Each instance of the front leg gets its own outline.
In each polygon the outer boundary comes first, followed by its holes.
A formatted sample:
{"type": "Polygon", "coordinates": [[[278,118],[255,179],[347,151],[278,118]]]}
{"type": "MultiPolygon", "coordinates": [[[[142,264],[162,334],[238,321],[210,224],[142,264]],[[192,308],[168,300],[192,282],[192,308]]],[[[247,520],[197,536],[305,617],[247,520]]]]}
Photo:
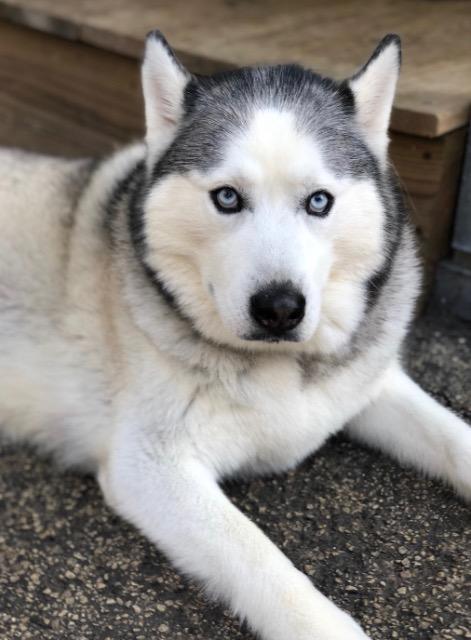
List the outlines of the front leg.
{"type": "Polygon", "coordinates": [[[194,456],[186,454],[176,446],[163,448],[141,432],[128,430],[117,437],[110,458],[98,476],[107,501],[126,519],[134,524],[171,559],[182,572],[195,578],[204,585],[210,594],[229,603],[233,611],[243,619],[265,640],[368,640],[357,623],[314,588],[307,576],[298,571],[274,544],[226,498],[210,472],[194,456]]]}
{"type": "Polygon", "coordinates": [[[380,449],[396,458],[401,462],[416,467],[429,475],[443,479],[450,484],[467,500],[471,500],[471,429],[468,425],[449,410],[443,407],[417,385],[398,365],[394,365],[386,374],[378,397],[347,425],[347,432],[360,441],[380,449]]]}

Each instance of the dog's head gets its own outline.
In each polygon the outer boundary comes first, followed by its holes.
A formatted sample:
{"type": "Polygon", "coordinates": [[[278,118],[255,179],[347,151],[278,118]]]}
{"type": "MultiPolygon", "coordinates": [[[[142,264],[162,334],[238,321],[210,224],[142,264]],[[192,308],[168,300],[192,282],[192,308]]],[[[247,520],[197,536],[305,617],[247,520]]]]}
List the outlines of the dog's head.
{"type": "Polygon", "coordinates": [[[380,186],[383,173],[387,170],[387,130],[400,64],[400,43],[397,36],[386,36],[365,66],[349,80],[338,83],[293,64],[242,69],[207,77],[196,77],[185,71],[159,32],[148,36],[142,71],[146,118],[148,189],[143,205],[141,241],[143,260],[168,298],[200,333],[219,343],[248,348],[268,348],[268,342],[284,347],[333,352],[343,345],[353,333],[365,310],[368,284],[385,260],[385,208],[380,186]]]}

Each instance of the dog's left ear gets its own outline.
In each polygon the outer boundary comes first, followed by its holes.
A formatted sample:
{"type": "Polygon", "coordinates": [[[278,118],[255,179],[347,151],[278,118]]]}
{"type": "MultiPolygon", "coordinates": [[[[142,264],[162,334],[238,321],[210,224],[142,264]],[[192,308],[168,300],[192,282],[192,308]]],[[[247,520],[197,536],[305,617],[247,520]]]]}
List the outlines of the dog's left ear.
{"type": "Polygon", "coordinates": [[[141,71],[145,110],[146,126],[146,139],[150,154],[155,159],[171,142],[175,134],[183,114],[183,101],[185,88],[191,76],[178,60],[162,34],[158,31],[153,31],[147,35],[144,58],[141,71]]]}
{"type": "Polygon", "coordinates": [[[383,38],[368,61],[348,82],[354,95],[357,120],[373,152],[381,159],[385,159],[388,142],[388,127],[398,78],[401,64],[401,42],[399,36],[392,33],[383,38]]]}

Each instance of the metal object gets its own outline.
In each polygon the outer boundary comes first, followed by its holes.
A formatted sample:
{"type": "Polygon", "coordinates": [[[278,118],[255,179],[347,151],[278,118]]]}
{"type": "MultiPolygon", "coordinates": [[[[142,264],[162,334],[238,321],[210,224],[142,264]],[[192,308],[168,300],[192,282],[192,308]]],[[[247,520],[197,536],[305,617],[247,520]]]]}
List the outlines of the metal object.
{"type": "Polygon", "coordinates": [[[461,181],[457,204],[452,242],[453,253],[451,257],[440,262],[437,272],[434,293],[432,300],[444,306],[453,314],[467,321],[471,321],[471,122],[468,129],[468,136],[463,164],[461,181]]]}
{"type": "Polygon", "coordinates": [[[468,135],[463,166],[461,182],[457,206],[452,246],[456,251],[467,253],[471,255],[471,122],[468,131],[468,135]]]}

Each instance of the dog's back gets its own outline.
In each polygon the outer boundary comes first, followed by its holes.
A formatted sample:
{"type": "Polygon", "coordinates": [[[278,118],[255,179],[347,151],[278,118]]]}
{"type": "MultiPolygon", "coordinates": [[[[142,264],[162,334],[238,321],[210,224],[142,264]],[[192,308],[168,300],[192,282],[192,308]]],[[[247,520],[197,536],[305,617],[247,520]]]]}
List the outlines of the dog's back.
{"type": "Polygon", "coordinates": [[[23,323],[31,320],[31,316],[48,315],[56,305],[63,289],[65,263],[70,229],[73,224],[73,211],[85,178],[88,161],[73,161],[36,155],[14,150],[0,150],[0,324],[3,328],[13,321],[23,323]]]}
{"type": "MultiPolygon", "coordinates": [[[[1,428],[9,437],[32,440],[45,449],[65,451],[65,441],[73,432],[74,417],[85,411],[96,409],[95,396],[88,388],[89,408],[84,406],[82,393],[91,382],[89,370],[81,373],[80,367],[86,366],[79,341],[66,336],[67,276],[77,205],[90,174],[90,161],[53,158],[8,149],[0,151],[0,385],[2,392],[0,419],[1,428]]],[[[80,458],[76,443],[70,446],[73,457],[80,458]]],[[[80,415],[81,424],[86,423],[80,415]]],[[[79,441],[78,434],[72,438],[79,441]]]]}

